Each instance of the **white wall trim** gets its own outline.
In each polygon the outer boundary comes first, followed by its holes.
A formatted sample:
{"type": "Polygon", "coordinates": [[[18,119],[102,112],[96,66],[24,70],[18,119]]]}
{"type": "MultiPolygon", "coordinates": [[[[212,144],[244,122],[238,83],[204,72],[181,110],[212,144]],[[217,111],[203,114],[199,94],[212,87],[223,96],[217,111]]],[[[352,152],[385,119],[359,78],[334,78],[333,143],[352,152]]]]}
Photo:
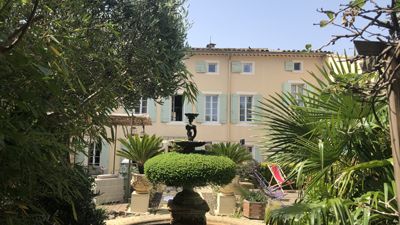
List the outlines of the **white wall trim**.
{"type": "Polygon", "coordinates": [[[243,95],[252,96],[257,95],[257,92],[249,92],[239,91],[234,93],[238,95],[243,95]]]}

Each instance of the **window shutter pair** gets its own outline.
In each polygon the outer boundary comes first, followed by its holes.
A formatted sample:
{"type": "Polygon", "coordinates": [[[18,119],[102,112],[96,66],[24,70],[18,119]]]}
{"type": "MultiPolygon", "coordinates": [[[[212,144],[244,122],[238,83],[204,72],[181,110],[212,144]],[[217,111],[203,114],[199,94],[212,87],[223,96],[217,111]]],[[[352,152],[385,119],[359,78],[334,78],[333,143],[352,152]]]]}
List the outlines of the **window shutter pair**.
{"type": "MultiPolygon", "coordinates": [[[[219,123],[224,124],[227,122],[227,116],[226,118],[227,112],[227,95],[223,94],[219,94],[221,95],[218,95],[219,106],[218,111],[219,115],[219,123]]],[[[199,115],[196,119],[197,122],[202,123],[205,121],[205,98],[204,94],[200,93],[199,93],[197,97],[197,100],[196,109],[199,114],[199,115]]]]}
{"type": "Polygon", "coordinates": [[[284,65],[285,71],[291,71],[289,72],[294,71],[294,62],[292,61],[285,61],[284,65]]]}
{"type": "Polygon", "coordinates": [[[196,70],[194,70],[198,73],[206,73],[207,71],[207,65],[205,61],[199,61],[197,62],[196,63],[196,70]]]}
{"type": "Polygon", "coordinates": [[[231,64],[231,72],[234,73],[241,73],[242,71],[242,63],[238,61],[233,61],[231,64]]]}
{"type": "MultiPolygon", "coordinates": [[[[240,111],[239,107],[239,103],[240,95],[234,94],[232,94],[231,97],[231,122],[232,124],[236,124],[239,123],[240,111]]],[[[257,112],[257,108],[260,104],[261,99],[262,101],[262,95],[253,95],[252,110],[252,115],[256,110],[257,112]]],[[[253,118],[255,119],[254,116],[253,118]]]]}
{"type": "MultiPolygon", "coordinates": [[[[161,106],[161,121],[162,123],[166,123],[171,122],[171,113],[172,109],[171,108],[172,104],[171,97],[167,98],[165,98],[162,105],[161,106]]],[[[192,111],[192,104],[187,101],[185,98],[183,108],[184,106],[184,113],[191,113],[192,111]]],[[[187,119],[185,115],[183,115],[184,121],[187,121],[187,119]]]]}

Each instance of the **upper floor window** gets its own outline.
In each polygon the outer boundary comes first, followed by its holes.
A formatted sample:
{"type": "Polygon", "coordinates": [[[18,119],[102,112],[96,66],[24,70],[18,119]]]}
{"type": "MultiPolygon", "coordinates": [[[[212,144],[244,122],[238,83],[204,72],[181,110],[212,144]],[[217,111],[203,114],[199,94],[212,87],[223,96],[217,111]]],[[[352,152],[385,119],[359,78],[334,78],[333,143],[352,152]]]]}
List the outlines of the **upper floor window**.
{"type": "Polygon", "coordinates": [[[219,98],[218,100],[218,95],[206,95],[205,98],[205,121],[208,122],[218,122],[218,104],[219,98]]]}
{"type": "Polygon", "coordinates": [[[242,63],[242,73],[246,74],[250,74],[253,73],[253,63],[249,62],[246,62],[242,63]]]}
{"type": "Polygon", "coordinates": [[[252,120],[251,109],[252,111],[253,101],[253,96],[240,96],[240,107],[239,112],[240,110],[240,114],[239,118],[241,122],[249,122],[252,120]]]}
{"type": "Polygon", "coordinates": [[[294,62],[293,65],[293,71],[302,71],[302,63],[300,62],[294,62]]]}
{"type": "Polygon", "coordinates": [[[219,72],[219,63],[215,61],[199,61],[197,62],[196,63],[196,72],[199,73],[216,74],[220,73],[219,72]]]}
{"type": "Polygon", "coordinates": [[[234,61],[231,64],[231,69],[232,73],[250,74],[253,74],[254,72],[254,62],[235,61],[234,61]]]}
{"type": "Polygon", "coordinates": [[[207,73],[218,73],[218,63],[214,62],[207,62],[207,73]]]}
{"type": "Polygon", "coordinates": [[[303,71],[303,63],[300,61],[285,61],[285,62],[284,66],[286,71],[293,72],[299,72],[303,71]]]}
{"type": "Polygon", "coordinates": [[[96,166],[100,166],[100,155],[102,146],[101,139],[98,139],[98,140],[89,144],[88,155],[88,165],[96,166]]]}
{"type": "Polygon", "coordinates": [[[145,99],[141,98],[136,106],[134,107],[133,112],[135,114],[146,114],[147,112],[147,99],[145,99]]]}
{"type": "Polygon", "coordinates": [[[183,103],[183,96],[181,95],[176,95],[171,97],[171,121],[183,121],[184,110],[183,103]]]}

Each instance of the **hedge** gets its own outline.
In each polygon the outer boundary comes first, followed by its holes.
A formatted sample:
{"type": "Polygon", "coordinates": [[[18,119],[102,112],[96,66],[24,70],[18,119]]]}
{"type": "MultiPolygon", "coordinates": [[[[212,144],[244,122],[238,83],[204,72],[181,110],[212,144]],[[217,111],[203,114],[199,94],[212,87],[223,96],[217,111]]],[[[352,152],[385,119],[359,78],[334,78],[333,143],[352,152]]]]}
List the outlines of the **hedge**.
{"type": "Polygon", "coordinates": [[[229,183],[234,178],[236,165],[233,161],[226,157],[195,154],[167,153],[153,157],[147,161],[144,166],[145,173],[148,179],[153,183],[162,183],[171,186],[192,186],[194,187],[205,186],[209,184],[220,185],[224,185],[229,183]]]}

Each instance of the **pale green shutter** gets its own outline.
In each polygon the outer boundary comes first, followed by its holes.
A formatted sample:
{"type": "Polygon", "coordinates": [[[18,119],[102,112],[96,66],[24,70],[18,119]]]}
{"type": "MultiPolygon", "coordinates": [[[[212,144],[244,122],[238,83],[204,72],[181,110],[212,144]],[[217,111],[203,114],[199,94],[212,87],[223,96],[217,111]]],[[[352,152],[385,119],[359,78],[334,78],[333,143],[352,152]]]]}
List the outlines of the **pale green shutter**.
{"type": "Polygon", "coordinates": [[[172,101],[171,103],[171,98],[166,98],[165,100],[164,98],[163,105],[161,107],[161,122],[166,123],[171,121],[171,107],[172,101]]]}
{"type": "Polygon", "coordinates": [[[223,124],[225,124],[227,121],[227,95],[223,94],[220,94],[219,97],[219,122],[223,124]]]}
{"type": "Polygon", "coordinates": [[[77,152],[75,156],[75,162],[76,164],[85,165],[85,166],[87,165],[88,157],[82,152],[77,152]]]}
{"type": "Polygon", "coordinates": [[[235,94],[232,94],[231,97],[231,123],[234,124],[238,123],[239,121],[239,95],[235,94]]]}
{"type": "Polygon", "coordinates": [[[197,113],[199,113],[199,115],[196,119],[196,121],[200,123],[204,122],[205,116],[205,102],[204,95],[202,93],[198,93],[197,98],[197,103],[196,105],[197,113]]]}
{"type": "Polygon", "coordinates": [[[253,98],[254,98],[253,102],[252,117],[254,122],[256,122],[260,121],[260,117],[256,114],[261,111],[260,110],[258,107],[262,106],[261,105],[260,101],[261,102],[263,98],[262,99],[262,95],[254,95],[253,98]]]}
{"type": "Polygon", "coordinates": [[[285,71],[293,71],[294,69],[294,65],[293,61],[285,61],[284,65],[285,69],[285,71]]]}
{"type": "Polygon", "coordinates": [[[196,72],[199,73],[205,73],[207,72],[207,68],[206,68],[207,66],[205,61],[200,61],[196,62],[196,72]]]}
{"type": "Polygon", "coordinates": [[[150,116],[151,120],[153,123],[156,122],[157,118],[156,106],[156,102],[152,99],[147,99],[147,105],[148,115],[150,116]]]}
{"type": "MultiPolygon", "coordinates": [[[[184,106],[184,114],[187,113],[191,113],[193,112],[192,108],[192,104],[190,102],[189,103],[185,97],[183,108],[184,106]]],[[[188,122],[188,120],[186,116],[184,115],[183,114],[184,121],[187,122],[188,122]]]]}
{"type": "MultiPolygon", "coordinates": [[[[110,168],[109,170],[109,166],[110,150],[110,146],[108,142],[106,140],[102,139],[101,140],[102,144],[102,148],[100,154],[100,165],[104,170],[105,173],[111,173],[110,168]]],[[[113,160],[112,158],[111,160],[113,160]]]]}
{"type": "Polygon", "coordinates": [[[231,72],[234,73],[241,73],[242,71],[242,63],[237,61],[233,61],[231,64],[231,72]]]}
{"type": "Polygon", "coordinates": [[[282,85],[282,92],[285,93],[290,94],[291,92],[291,84],[288,82],[284,82],[282,85]]]}

